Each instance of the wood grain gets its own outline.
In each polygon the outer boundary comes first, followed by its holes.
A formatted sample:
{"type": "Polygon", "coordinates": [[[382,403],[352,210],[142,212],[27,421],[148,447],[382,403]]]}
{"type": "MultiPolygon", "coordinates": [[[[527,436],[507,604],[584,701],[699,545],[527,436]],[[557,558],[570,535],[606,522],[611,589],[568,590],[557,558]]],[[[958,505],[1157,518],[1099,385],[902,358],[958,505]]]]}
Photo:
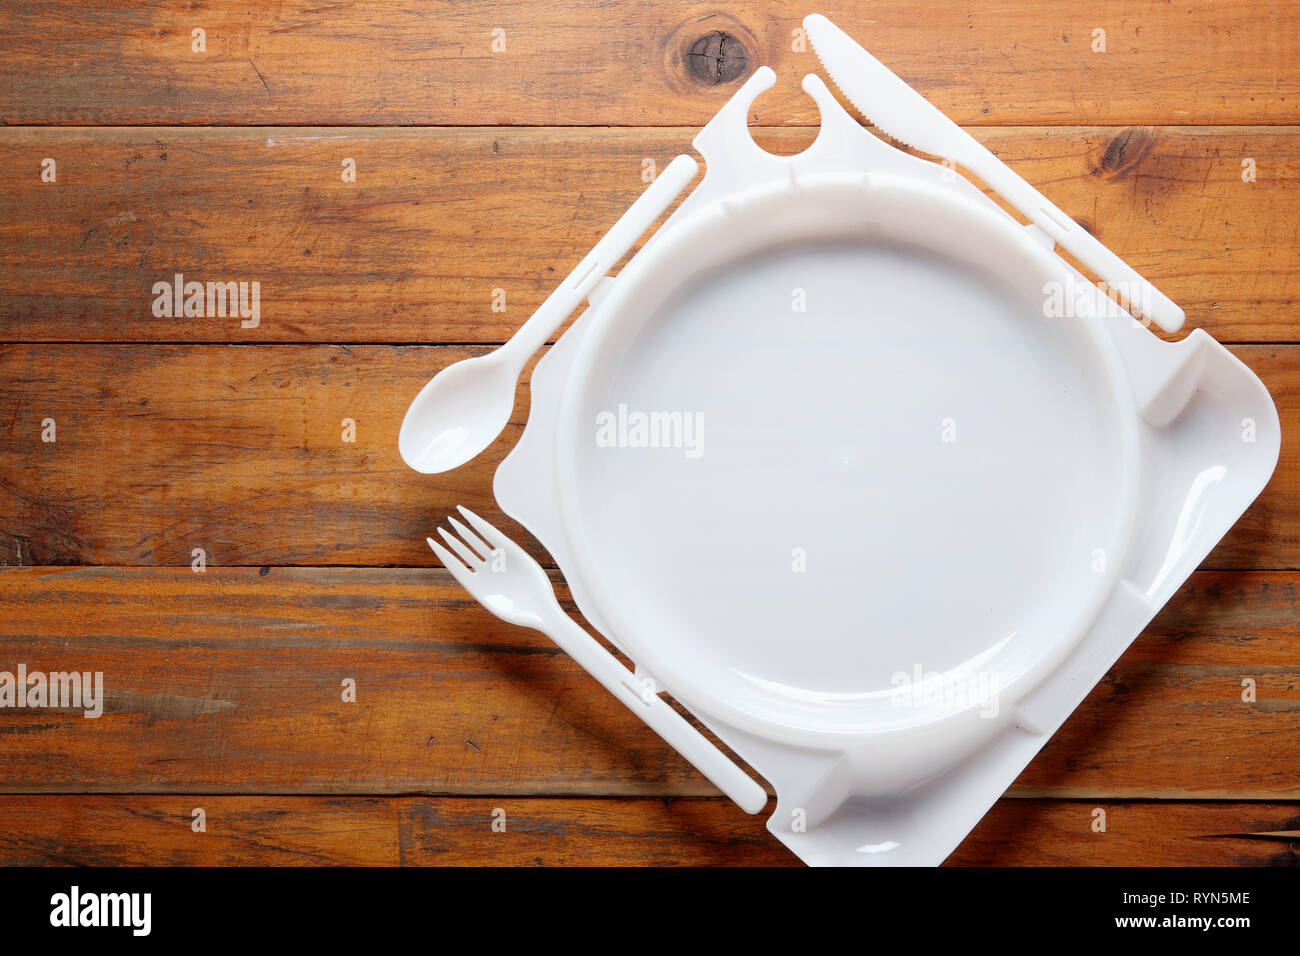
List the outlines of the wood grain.
{"type": "MultiPolygon", "coordinates": [[[[460,347],[321,346],[136,346],[0,345],[0,435],[0,565],[191,565],[193,548],[203,548],[211,565],[436,565],[423,539],[454,505],[463,504],[517,533],[518,526],[502,517],[491,495],[491,475],[519,437],[527,409],[528,389],[520,389],[512,423],[475,462],[442,476],[418,476],[398,458],[396,436],[408,403],[433,372],[476,351],[460,347]],[[343,419],[356,421],[356,443],[343,442],[343,419]],[[41,441],[45,420],[54,419],[56,442],[41,441]]],[[[1284,441],[1279,468],[1263,494],[1207,560],[1206,568],[1300,568],[1300,448],[1284,441]]],[[[1300,346],[1237,346],[1234,352],[1263,378],[1280,410],[1284,435],[1300,426],[1300,346]]]]}
{"type": "MultiPolygon", "coordinates": [[[[0,670],[103,672],[105,713],[94,719],[72,710],[5,709],[0,714],[5,766],[0,792],[61,792],[700,796],[717,792],[543,636],[504,624],[473,602],[443,571],[427,569],[189,569],[31,568],[0,570],[0,670]],[[343,680],[356,680],[356,703],[342,702],[343,680]]],[[[1197,572],[1018,779],[1012,792],[1022,796],[1282,799],[1300,797],[1300,601],[1294,572],[1197,572]],[[1242,701],[1243,679],[1255,680],[1257,701],[1242,701]]]]}
{"type": "MultiPolygon", "coordinates": [[[[763,815],[747,816],[722,799],[380,798],[60,795],[0,797],[0,865],[311,865],[393,866],[468,865],[555,866],[559,865],[766,866],[797,865],[798,860],[765,830],[763,815]],[[195,808],[204,809],[206,831],[196,834],[191,828],[195,808]],[[493,831],[494,812],[506,829],[493,831]]],[[[1300,863],[1300,839],[1254,835],[1295,831],[1300,819],[1295,803],[1086,802],[1003,799],[999,801],[948,860],[948,865],[1121,866],[1295,866],[1300,863]],[[1106,832],[1092,831],[1093,811],[1106,811],[1106,832]]]]}
{"type": "MultiPolygon", "coordinates": [[[[0,174],[8,185],[0,201],[0,341],[489,343],[505,341],[641,192],[643,159],[662,165],[690,147],[691,129],[99,129],[13,129],[0,134],[0,174]],[[171,282],[178,272],[188,280],[260,283],[260,324],[245,329],[238,318],[158,317],[153,312],[155,282],[171,282]],[[47,156],[57,163],[58,183],[41,182],[41,163],[47,156]],[[343,183],[341,161],[357,163],[357,183],[343,183]],[[496,289],[505,290],[505,312],[492,311],[496,289]]],[[[1300,171],[1300,131],[1292,127],[976,129],[976,136],[1183,306],[1190,322],[1227,342],[1296,341],[1300,229],[1290,198],[1300,171]],[[1242,182],[1242,161],[1254,160],[1257,181],[1242,182]]],[[[808,130],[758,129],[754,134],[764,147],[788,154],[809,143],[808,130]]]]}
{"type": "Polygon", "coordinates": [[[0,453],[0,524],[6,564],[191,564],[193,548],[202,548],[212,565],[437,564],[423,539],[456,502],[500,518],[491,496],[491,473],[519,435],[528,394],[521,389],[515,422],[474,464],[441,476],[420,476],[399,460],[395,441],[404,410],[424,382],[439,368],[483,349],[446,348],[241,346],[17,346],[0,348],[0,379],[10,385],[0,400],[6,439],[0,453]],[[54,418],[57,442],[41,442],[41,421],[54,418]],[[345,418],[356,422],[356,443],[343,442],[345,418]]]}
{"type": "MultiPolygon", "coordinates": [[[[270,4],[241,0],[180,6],[154,3],[89,6],[69,0],[10,0],[0,8],[0,120],[10,124],[361,124],[666,125],[703,123],[749,72],[764,63],[779,71],[781,83],[755,106],[760,123],[816,123],[815,108],[796,86],[799,75],[819,68],[812,51],[795,52],[794,32],[805,10],[774,0],[734,0],[724,8],[702,3],[646,4],[623,0],[580,0],[570,3],[489,2],[346,0],[325,7],[301,0],[270,4]],[[206,30],[205,52],[193,52],[193,29],[206,30]],[[505,51],[493,53],[494,30],[504,31],[505,51]]],[[[999,124],[1090,123],[1294,123],[1300,88],[1300,12],[1291,4],[1220,0],[1213,3],[1103,0],[1083,6],[1066,0],[992,7],[958,0],[929,0],[922,17],[908,0],[876,0],[869,4],[835,3],[818,7],[959,122],[999,124]],[[1094,52],[1097,29],[1105,30],[1105,52],[1094,52]]]]}

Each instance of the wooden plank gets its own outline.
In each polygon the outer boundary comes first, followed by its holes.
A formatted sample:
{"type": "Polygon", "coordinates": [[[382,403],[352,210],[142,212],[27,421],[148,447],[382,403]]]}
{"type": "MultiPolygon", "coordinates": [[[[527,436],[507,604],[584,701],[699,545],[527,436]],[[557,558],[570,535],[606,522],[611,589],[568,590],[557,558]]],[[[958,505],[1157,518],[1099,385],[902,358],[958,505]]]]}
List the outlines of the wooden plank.
{"type": "MultiPolygon", "coordinates": [[[[749,816],[718,799],[358,798],[293,797],[48,795],[0,797],[0,865],[146,866],[151,865],[502,865],[525,866],[590,865],[798,865],[798,860],[765,830],[763,815],[749,816]],[[192,831],[195,808],[204,809],[206,831],[192,831]],[[494,820],[504,820],[504,830],[491,828],[494,820]]],[[[1099,805],[1106,813],[1106,832],[1092,830],[1094,805],[1077,801],[1001,800],[948,860],[948,865],[1268,866],[1300,864],[1300,842],[1252,835],[1295,830],[1300,823],[1300,805],[1292,803],[1111,802],[1099,805]]]]}
{"type": "MultiPolygon", "coordinates": [[[[445,513],[462,503],[518,534],[518,526],[501,516],[490,493],[494,470],[517,440],[527,411],[528,389],[519,391],[513,422],[490,448],[470,465],[441,476],[421,476],[408,469],[397,454],[396,435],[409,402],[434,371],[481,350],[449,347],[327,346],[132,346],[0,345],[0,428],[0,565],[76,564],[189,566],[194,548],[203,548],[211,565],[437,565],[423,540],[445,513]],[[356,442],[343,442],[345,417],[356,421],[356,442]],[[51,418],[56,442],[41,441],[51,418]]],[[[1205,567],[1240,568],[1300,568],[1300,448],[1285,442],[1278,470],[1265,492],[1207,560],[1205,567]]],[[[1235,353],[1261,376],[1279,406],[1284,434],[1300,428],[1300,346],[1236,346],[1235,353]]]]}
{"type": "Polygon", "coordinates": [[[1001,799],[947,861],[953,865],[996,866],[1300,866],[1300,840],[1258,836],[1262,834],[1294,831],[1300,819],[1300,804],[1087,802],[1001,799]],[[1093,831],[1095,809],[1105,810],[1105,832],[1093,831]]]}
{"type": "MultiPolygon", "coordinates": [[[[87,719],[80,710],[0,709],[5,768],[0,793],[57,792],[701,796],[717,792],[542,635],[505,625],[471,600],[443,571],[427,569],[184,569],[30,568],[0,571],[0,670],[103,672],[104,713],[87,719]],[[356,682],[356,702],[342,700],[346,679],[356,682]]],[[[1019,778],[1011,793],[1028,797],[1300,799],[1300,609],[1295,572],[1198,572],[1019,778]],[[1241,699],[1246,677],[1256,681],[1256,701],[1241,699]]]]}
{"type": "Polygon", "coordinates": [[[491,474],[520,434],[528,394],[522,389],[514,423],[475,463],[443,476],[422,476],[407,468],[397,454],[396,435],[406,407],[424,382],[443,365],[482,351],[453,348],[234,346],[209,347],[21,346],[0,348],[0,380],[6,383],[0,420],[9,424],[12,437],[0,450],[0,511],[6,564],[191,564],[193,548],[205,549],[207,563],[218,565],[342,564],[437,564],[423,538],[456,502],[500,519],[491,499],[491,474]],[[40,441],[41,421],[54,419],[57,442],[40,441]],[[343,442],[346,418],[356,422],[356,443],[343,442]]]}
{"type": "MultiPolygon", "coordinates": [[[[625,0],[586,0],[564,5],[517,2],[395,4],[384,0],[346,0],[324,7],[302,0],[269,5],[247,0],[188,7],[138,3],[93,7],[70,0],[10,0],[0,8],[0,120],[9,124],[450,124],[663,125],[701,123],[758,64],[772,65],[783,82],[757,105],[760,122],[813,124],[816,111],[795,85],[799,75],[819,68],[813,53],[794,42],[803,10],[772,0],[734,0],[724,11],[702,4],[649,5],[625,0]],[[202,52],[195,52],[194,29],[206,30],[202,52]]],[[[1150,0],[1100,0],[1085,7],[1065,0],[991,8],[958,0],[930,0],[922,17],[908,0],[878,0],[829,11],[840,25],[958,121],[968,123],[1293,123],[1300,86],[1300,12],[1292,5],[1253,0],[1217,0],[1212,4],[1150,0]],[[1104,52],[1099,52],[1095,30],[1104,30],[1104,52]]]]}
{"type": "MultiPolygon", "coordinates": [[[[690,146],[691,130],[317,129],[24,129],[0,133],[0,172],[9,187],[0,198],[0,341],[216,342],[501,342],[508,337],[640,193],[643,160],[662,164],[690,146]],[[155,282],[172,283],[177,272],[190,281],[259,283],[258,324],[245,329],[239,317],[155,316],[155,282]],[[56,161],[57,184],[40,181],[45,158],[56,161]],[[343,159],[357,163],[357,183],[342,182],[343,159]],[[493,311],[497,288],[505,291],[505,312],[493,311]]],[[[1300,128],[1094,128],[977,129],[979,138],[1185,307],[1190,323],[1226,341],[1295,341],[1300,235],[1290,194],[1300,172],[1300,128]],[[1243,159],[1255,161],[1256,182],[1242,182],[1243,159]]],[[[754,134],[764,146],[788,154],[809,143],[809,130],[761,129],[754,134]]]]}

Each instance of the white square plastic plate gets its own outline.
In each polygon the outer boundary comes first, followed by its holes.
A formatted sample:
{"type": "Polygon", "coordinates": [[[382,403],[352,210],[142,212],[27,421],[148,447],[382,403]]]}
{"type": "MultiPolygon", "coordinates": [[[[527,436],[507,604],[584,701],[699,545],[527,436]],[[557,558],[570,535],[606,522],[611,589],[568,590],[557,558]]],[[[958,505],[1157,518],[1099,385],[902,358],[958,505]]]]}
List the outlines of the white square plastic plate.
{"type": "Polygon", "coordinates": [[[767,827],[809,864],[936,864],[949,854],[1263,488],[1276,463],[1281,437],[1276,409],[1258,378],[1203,331],[1165,343],[1092,286],[1035,227],[1025,227],[952,170],[899,151],[857,125],[815,75],[803,82],[823,114],[818,140],[796,157],[771,156],[751,141],[745,120],[752,101],[775,77],[761,68],[695,139],[707,176],[618,276],[597,285],[587,310],[535,368],[528,428],[494,478],[498,503],[550,549],[588,620],[761,774],[779,797],[767,827]],[[1044,302],[1059,292],[1071,307],[1058,316],[1044,302]]]}

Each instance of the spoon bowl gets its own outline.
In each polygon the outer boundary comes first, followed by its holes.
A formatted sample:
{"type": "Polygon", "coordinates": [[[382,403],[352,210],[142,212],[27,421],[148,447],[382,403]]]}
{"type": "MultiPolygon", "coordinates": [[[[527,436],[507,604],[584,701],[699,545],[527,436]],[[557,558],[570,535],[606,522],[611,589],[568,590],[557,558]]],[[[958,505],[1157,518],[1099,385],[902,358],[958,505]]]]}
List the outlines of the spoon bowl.
{"type": "Polygon", "coordinates": [[[519,371],[498,351],[457,362],[443,369],[423,387],[408,409],[399,433],[398,444],[401,457],[409,467],[423,474],[435,474],[451,470],[471,460],[492,443],[508,422],[513,409],[519,371]]]}

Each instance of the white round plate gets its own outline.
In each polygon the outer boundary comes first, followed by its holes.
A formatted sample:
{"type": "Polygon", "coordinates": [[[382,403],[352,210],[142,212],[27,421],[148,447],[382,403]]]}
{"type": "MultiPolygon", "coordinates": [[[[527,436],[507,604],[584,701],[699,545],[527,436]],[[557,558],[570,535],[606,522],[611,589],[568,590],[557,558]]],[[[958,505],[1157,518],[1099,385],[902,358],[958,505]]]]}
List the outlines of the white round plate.
{"type": "Polygon", "coordinates": [[[573,558],[600,616],[632,656],[686,702],[767,737],[814,743],[825,734],[863,736],[921,726],[988,707],[990,695],[1019,694],[1062,659],[1090,623],[1113,585],[1134,518],[1136,421],[1126,380],[1096,323],[1044,317],[1044,284],[1062,279],[1061,263],[1011,222],[947,191],[888,177],[827,176],[812,184],[766,186],[702,210],[626,268],[578,346],[556,433],[557,489],[573,558]]]}

